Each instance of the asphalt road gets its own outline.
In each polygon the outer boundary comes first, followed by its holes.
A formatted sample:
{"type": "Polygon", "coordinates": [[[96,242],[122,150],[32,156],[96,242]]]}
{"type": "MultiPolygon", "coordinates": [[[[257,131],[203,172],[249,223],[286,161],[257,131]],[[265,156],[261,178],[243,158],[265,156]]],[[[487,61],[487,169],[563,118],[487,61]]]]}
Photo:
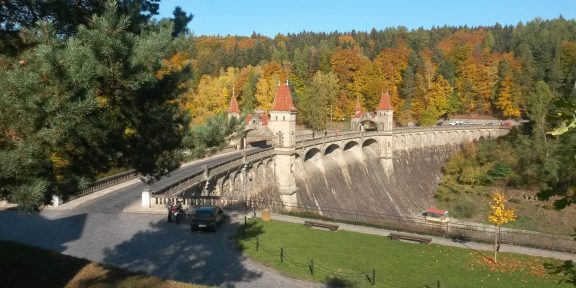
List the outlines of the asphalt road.
{"type": "MultiPolygon", "coordinates": [[[[148,185],[141,183],[118,191],[70,210],[45,210],[37,214],[25,214],[14,209],[0,210],[0,239],[16,241],[74,256],[146,273],[178,281],[222,287],[324,287],[321,285],[293,279],[280,275],[273,270],[251,261],[235,250],[231,239],[243,218],[242,214],[232,213],[225,224],[215,233],[207,232],[191,232],[186,220],[183,224],[167,223],[165,215],[123,213],[122,210],[140,199],[140,194],[148,185]]],[[[203,160],[172,173],[170,177],[151,185],[152,189],[164,184],[172,179],[178,179],[201,169],[202,165],[240,156],[236,154],[229,154],[215,159],[203,160]]],[[[257,148],[250,151],[252,153],[260,150],[257,148]]]]}

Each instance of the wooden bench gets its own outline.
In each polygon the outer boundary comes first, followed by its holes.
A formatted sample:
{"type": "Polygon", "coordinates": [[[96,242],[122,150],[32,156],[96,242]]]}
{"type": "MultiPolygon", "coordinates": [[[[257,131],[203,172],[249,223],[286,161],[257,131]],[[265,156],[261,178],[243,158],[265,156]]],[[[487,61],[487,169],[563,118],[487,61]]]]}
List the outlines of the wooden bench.
{"type": "Polygon", "coordinates": [[[304,225],[309,228],[312,227],[317,227],[326,228],[330,230],[331,231],[337,231],[339,227],[339,225],[326,223],[314,221],[310,221],[306,220],[305,222],[304,220],[304,225]]]}
{"type": "Polygon", "coordinates": [[[397,233],[390,233],[389,236],[392,240],[406,240],[411,241],[418,242],[422,244],[430,244],[432,240],[432,238],[414,235],[401,234],[397,233]]]}

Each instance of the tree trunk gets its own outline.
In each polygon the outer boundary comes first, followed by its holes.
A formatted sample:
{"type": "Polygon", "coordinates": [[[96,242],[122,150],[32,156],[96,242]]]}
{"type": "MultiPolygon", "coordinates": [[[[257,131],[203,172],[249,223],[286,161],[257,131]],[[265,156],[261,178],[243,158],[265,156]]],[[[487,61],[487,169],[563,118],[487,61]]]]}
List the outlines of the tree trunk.
{"type": "Polygon", "coordinates": [[[498,250],[497,248],[498,244],[499,232],[499,225],[495,225],[495,234],[494,251],[494,263],[497,263],[497,254],[498,250]]]}

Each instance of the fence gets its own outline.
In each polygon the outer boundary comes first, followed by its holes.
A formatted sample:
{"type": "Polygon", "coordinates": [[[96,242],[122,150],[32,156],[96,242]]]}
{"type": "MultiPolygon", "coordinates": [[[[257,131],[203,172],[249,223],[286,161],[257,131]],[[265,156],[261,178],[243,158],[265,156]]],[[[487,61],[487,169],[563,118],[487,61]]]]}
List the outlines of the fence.
{"type": "Polygon", "coordinates": [[[245,241],[254,245],[257,252],[261,251],[269,255],[278,257],[278,260],[282,263],[287,263],[308,271],[312,276],[319,272],[339,278],[352,279],[366,279],[373,287],[376,283],[376,273],[375,268],[368,272],[361,272],[350,270],[345,272],[341,269],[333,269],[314,261],[313,258],[306,262],[299,261],[289,256],[288,250],[281,248],[278,250],[273,250],[265,246],[259,239],[259,237],[246,238],[246,230],[249,227],[246,215],[244,219],[244,224],[242,227],[242,239],[245,241]]]}
{"type": "MultiPolygon", "coordinates": [[[[339,208],[325,207],[310,205],[290,205],[275,201],[264,201],[257,199],[248,199],[246,204],[257,209],[267,208],[274,212],[296,211],[309,217],[315,217],[328,220],[367,225],[399,231],[403,231],[444,237],[462,241],[468,241],[472,240],[480,242],[493,243],[495,236],[494,226],[478,224],[454,223],[443,223],[429,222],[422,218],[405,217],[362,211],[348,210],[339,208]]],[[[502,228],[499,235],[500,243],[507,244],[533,247],[557,251],[576,253],[576,241],[571,237],[567,235],[538,232],[506,228],[502,228]]]]}
{"type": "MultiPolygon", "coordinates": [[[[223,206],[227,209],[242,209],[252,211],[267,209],[273,212],[282,213],[289,212],[301,216],[339,222],[372,226],[398,231],[402,231],[450,238],[456,241],[475,241],[489,243],[493,243],[496,233],[493,225],[471,224],[455,222],[444,223],[430,222],[422,218],[407,217],[329,207],[322,207],[311,205],[292,205],[259,197],[232,196],[209,196],[191,197],[155,195],[151,200],[152,208],[163,207],[168,200],[173,201],[180,200],[185,208],[193,208],[198,206],[213,205],[223,206]]],[[[507,228],[501,228],[499,237],[500,243],[514,245],[525,246],[563,252],[576,253],[576,242],[571,236],[507,228]]]]}
{"type": "Polygon", "coordinates": [[[337,287],[357,286],[347,282],[355,281],[362,286],[361,282],[365,281],[371,286],[376,286],[377,280],[380,287],[394,287],[401,288],[416,287],[429,288],[433,287],[437,288],[441,288],[441,284],[439,280],[430,286],[425,284],[414,286],[411,284],[407,284],[395,282],[387,278],[385,273],[380,272],[378,279],[377,272],[375,268],[358,271],[359,266],[353,269],[337,267],[332,267],[318,261],[314,261],[313,255],[310,259],[296,259],[291,256],[291,250],[280,247],[280,249],[269,248],[258,236],[251,233],[249,224],[256,223],[248,220],[245,215],[244,223],[241,227],[241,239],[246,243],[252,244],[257,253],[265,253],[277,259],[281,263],[285,265],[290,265],[305,271],[312,276],[320,274],[332,276],[334,278],[326,279],[332,283],[327,286],[339,286],[337,287]]]}

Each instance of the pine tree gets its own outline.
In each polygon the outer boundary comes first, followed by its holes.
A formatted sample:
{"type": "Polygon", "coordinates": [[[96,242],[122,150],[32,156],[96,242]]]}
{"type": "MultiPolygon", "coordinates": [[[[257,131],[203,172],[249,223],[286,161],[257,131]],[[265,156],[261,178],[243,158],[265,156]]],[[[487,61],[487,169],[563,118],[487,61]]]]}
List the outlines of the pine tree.
{"type": "Polygon", "coordinates": [[[155,27],[155,32],[144,31],[139,35],[129,32],[130,18],[118,13],[115,2],[108,2],[104,15],[91,17],[90,26],[80,26],[77,35],[63,39],[49,23],[41,23],[35,33],[38,46],[21,55],[20,61],[14,61],[9,69],[0,71],[0,102],[3,108],[0,120],[0,196],[16,202],[25,210],[33,210],[50,201],[53,194],[65,197],[77,192],[88,184],[97,173],[105,172],[112,167],[132,167],[144,174],[158,176],[179,166],[178,149],[187,126],[176,102],[177,88],[181,80],[181,73],[166,74],[160,81],[155,74],[161,68],[162,60],[175,52],[176,46],[171,36],[172,26],[155,27]]]}

